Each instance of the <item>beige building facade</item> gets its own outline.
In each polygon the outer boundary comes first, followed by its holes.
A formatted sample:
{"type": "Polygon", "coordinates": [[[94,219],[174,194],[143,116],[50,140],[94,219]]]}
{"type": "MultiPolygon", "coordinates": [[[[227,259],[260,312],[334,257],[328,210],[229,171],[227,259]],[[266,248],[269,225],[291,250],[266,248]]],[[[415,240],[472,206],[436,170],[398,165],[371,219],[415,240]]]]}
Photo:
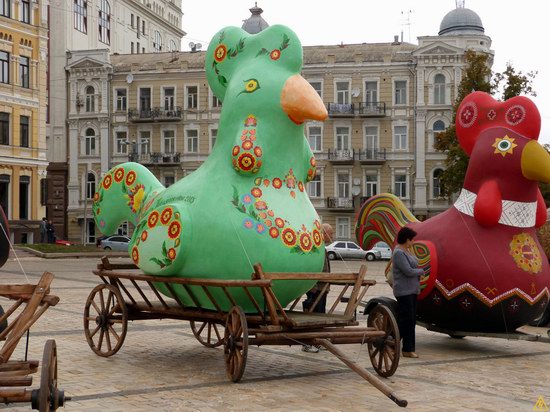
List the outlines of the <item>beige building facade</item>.
{"type": "Polygon", "coordinates": [[[40,1],[19,0],[0,2],[0,203],[8,219],[10,226],[12,243],[31,243],[40,241],[39,223],[45,215],[46,193],[46,170],[47,166],[46,151],[47,81],[48,23],[46,2],[40,1]]]}

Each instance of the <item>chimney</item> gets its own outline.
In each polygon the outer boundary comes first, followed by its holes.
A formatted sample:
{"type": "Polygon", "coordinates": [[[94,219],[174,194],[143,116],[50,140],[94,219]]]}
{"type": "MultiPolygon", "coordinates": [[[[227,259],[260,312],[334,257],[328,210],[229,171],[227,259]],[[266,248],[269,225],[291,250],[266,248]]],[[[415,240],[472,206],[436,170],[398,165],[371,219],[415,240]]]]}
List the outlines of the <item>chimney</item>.
{"type": "Polygon", "coordinates": [[[398,45],[400,44],[399,39],[399,35],[394,35],[394,40],[392,44],[393,45],[398,45]]]}

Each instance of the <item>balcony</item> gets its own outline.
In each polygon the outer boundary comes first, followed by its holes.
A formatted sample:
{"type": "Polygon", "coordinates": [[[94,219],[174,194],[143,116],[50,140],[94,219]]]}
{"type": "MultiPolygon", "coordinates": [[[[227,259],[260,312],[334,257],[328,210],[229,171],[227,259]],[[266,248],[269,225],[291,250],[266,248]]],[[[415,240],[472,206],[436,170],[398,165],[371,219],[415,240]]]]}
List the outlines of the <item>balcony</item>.
{"type": "Polygon", "coordinates": [[[327,200],[327,208],[329,209],[346,210],[352,210],[354,209],[353,204],[353,198],[332,197],[328,197],[327,200]]]}
{"type": "Polygon", "coordinates": [[[353,117],[354,115],[354,104],[346,104],[332,103],[328,103],[328,112],[329,116],[334,117],[353,117]]]}
{"type": "Polygon", "coordinates": [[[128,109],[128,116],[131,122],[153,122],[164,121],[166,122],[179,121],[183,119],[183,111],[181,107],[176,107],[171,110],[165,110],[164,108],[156,107],[155,108],[149,109],[137,110],[139,109],[128,109]]]}
{"type": "Polygon", "coordinates": [[[162,153],[156,152],[154,153],[149,153],[145,154],[133,153],[129,155],[129,161],[136,162],[146,165],[168,166],[172,166],[177,165],[181,163],[181,153],[162,153]]]}
{"type": "Polygon", "coordinates": [[[359,116],[364,117],[382,117],[386,116],[386,106],[385,102],[367,102],[365,103],[360,103],[359,108],[359,116]]]}
{"type": "Polygon", "coordinates": [[[336,164],[353,164],[354,160],[354,149],[346,150],[332,150],[328,149],[328,160],[336,164]]]}
{"type": "Polygon", "coordinates": [[[361,164],[365,164],[378,165],[385,163],[386,159],[386,148],[382,149],[366,149],[360,150],[357,154],[358,159],[361,164]]]}

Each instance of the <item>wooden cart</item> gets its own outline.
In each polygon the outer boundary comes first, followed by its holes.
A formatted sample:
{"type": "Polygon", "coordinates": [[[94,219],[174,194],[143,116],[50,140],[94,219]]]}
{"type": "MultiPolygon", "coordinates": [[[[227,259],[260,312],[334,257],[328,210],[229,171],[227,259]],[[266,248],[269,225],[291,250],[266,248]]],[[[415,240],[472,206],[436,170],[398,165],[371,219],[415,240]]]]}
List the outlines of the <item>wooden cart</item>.
{"type": "Polygon", "coordinates": [[[249,345],[319,345],[324,347],[349,367],[403,408],[408,402],[398,397],[388,385],[353,361],[337,348],[334,344],[367,343],[371,363],[379,376],[388,377],[394,374],[399,362],[399,332],[393,315],[387,308],[381,307],[369,316],[366,327],[360,326],[355,317],[357,307],[374,281],[365,279],[366,266],[362,266],[359,273],[265,273],[259,264],[255,265],[251,280],[212,280],[200,278],[165,278],[141,274],[133,264],[113,264],[105,257],[94,272],[103,281],[92,290],[87,299],[84,312],[84,331],[89,346],[97,355],[107,357],[113,355],[122,347],[127,331],[127,321],[166,318],[188,320],[194,335],[201,344],[211,348],[223,345],[228,378],[235,383],[241,380],[245,369],[249,345]],[[293,302],[289,308],[283,308],[272,290],[273,283],[281,280],[316,280],[324,283],[323,292],[330,286],[339,294],[326,313],[311,313],[318,300],[307,311],[295,310],[300,298],[293,302]],[[247,297],[255,310],[246,314],[235,301],[235,295],[237,291],[247,297]],[[208,297],[213,309],[205,308],[196,297],[197,291],[208,297]],[[336,312],[337,307],[344,296],[348,296],[344,312],[336,312]],[[159,292],[157,285],[162,285],[173,298],[168,299],[159,292]],[[194,305],[187,305],[177,296],[184,293],[194,305]],[[228,312],[221,309],[225,307],[232,307],[228,312]],[[223,296],[224,302],[220,301],[219,296],[223,296]]]}
{"type": "Polygon", "coordinates": [[[38,371],[39,361],[33,360],[9,360],[21,339],[50,306],[54,306],[59,302],[59,297],[49,294],[49,287],[55,275],[45,271],[37,285],[27,284],[20,284],[0,285],[0,296],[10,299],[14,302],[9,309],[0,316],[0,341],[5,340],[0,352],[0,403],[31,403],[33,409],[44,411],[55,410],[64,404],[65,400],[64,392],[57,389],[57,354],[55,340],[48,340],[45,345],[42,362],[40,385],[39,389],[29,389],[33,380],[32,374],[38,371]]]}

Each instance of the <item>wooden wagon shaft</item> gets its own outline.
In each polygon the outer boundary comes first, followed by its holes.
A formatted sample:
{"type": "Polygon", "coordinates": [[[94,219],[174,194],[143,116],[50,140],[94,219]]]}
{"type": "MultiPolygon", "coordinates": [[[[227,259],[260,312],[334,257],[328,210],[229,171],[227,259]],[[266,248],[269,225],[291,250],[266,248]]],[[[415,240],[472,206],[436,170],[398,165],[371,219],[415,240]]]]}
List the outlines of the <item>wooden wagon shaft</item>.
{"type": "Polygon", "coordinates": [[[33,390],[22,388],[0,388],[0,402],[7,404],[10,403],[27,403],[31,402],[32,394],[33,390]]]}
{"type": "Polygon", "coordinates": [[[29,361],[9,361],[0,365],[0,373],[14,371],[22,371],[26,372],[38,369],[39,361],[35,360],[31,360],[29,361]]]}
{"type": "Polygon", "coordinates": [[[342,337],[363,337],[368,338],[385,337],[386,333],[385,331],[376,331],[336,331],[334,332],[330,331],[310,332],[306,331],[294,332],[286,332],[288,331],[271,333],[256,333],[256,339],[264,341],[283,339],[299,340],[302,339],[327,338],[328,339],[342,337]]]}
{"type": "Polygon", "coordinates": [[[320,339],[315,339],[314,344],[322,345],[351,369],[358,374],[383,393],[400,407],[406,407],[408,403],[406,400],[402,399],[387,385],[375,376],[360,366],[355,362],[351,360],[342,352],[334,346],[331,342],[326,339],[320,339]]]}
{"type": "Polygon", "coordinates": [[[31,386],[32,384],[32,376],[22,376],[24,377],[16,376],[4,376],[1,372],[0,374],[0,387],[4,387],[25,386],[31,386]]]}

